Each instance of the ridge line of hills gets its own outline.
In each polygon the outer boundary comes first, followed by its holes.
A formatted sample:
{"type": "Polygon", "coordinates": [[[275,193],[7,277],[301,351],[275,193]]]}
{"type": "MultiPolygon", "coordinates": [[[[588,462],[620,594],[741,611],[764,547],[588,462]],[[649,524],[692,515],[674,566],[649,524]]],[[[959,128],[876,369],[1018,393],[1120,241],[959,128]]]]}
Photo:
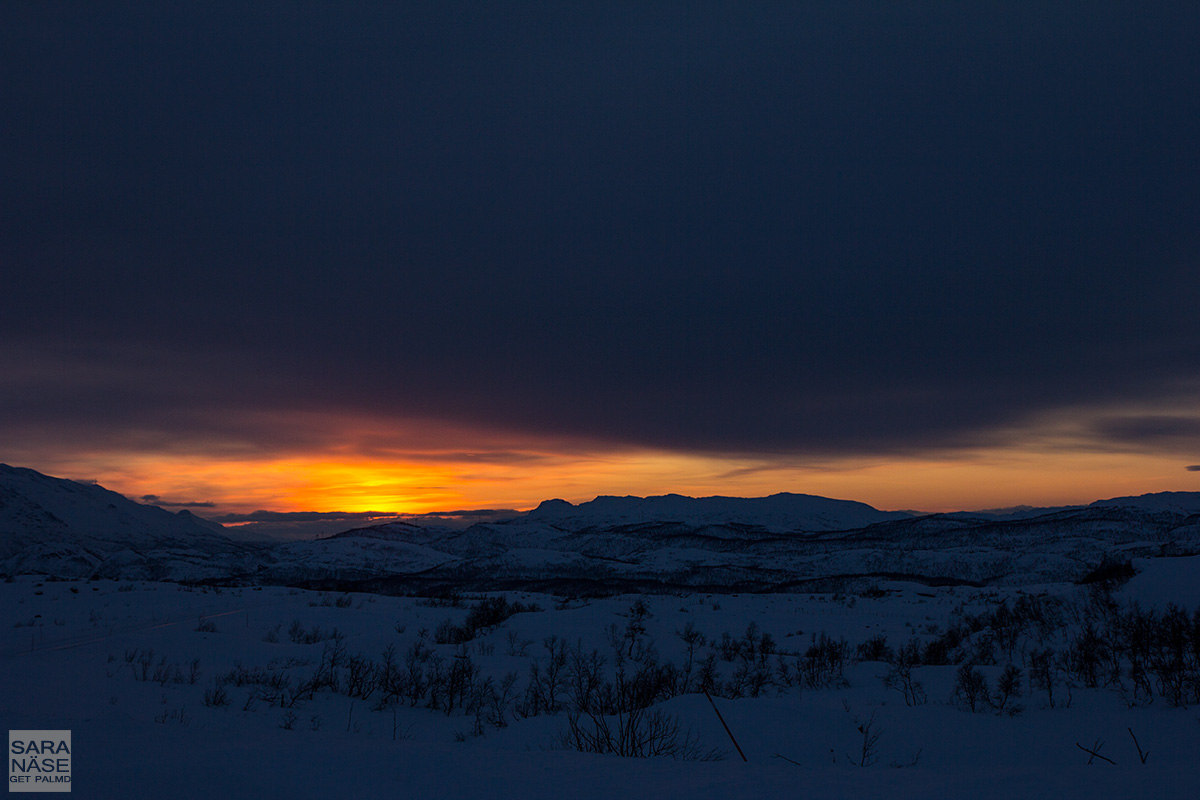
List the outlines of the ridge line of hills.
{"type": "Polygon", "coordinates": [[[787,493],[758,498],[659,496],[643,498],[602,496],[582,504],[550,499],[524,515],[457,528],[396,522],[350,529],[324,539],[287,542],[236,541],[224,527],[184,510],[176,513],[136,502],[100,486],[46,476],[33,470],[0,465],[0,574],[33,572],[66,577],[108,577],[335,586],[399,592],[541,587],[564,592],[683,587],[713,591],[811,591],[852,581],[908,579],[926,583],[1023,584],[1080,579],[1103,562],[1200,553],[1200,492],[1169,492],[1104,500],[1077,507],[923,515],[882,511],[858,502],[787,493]]]}

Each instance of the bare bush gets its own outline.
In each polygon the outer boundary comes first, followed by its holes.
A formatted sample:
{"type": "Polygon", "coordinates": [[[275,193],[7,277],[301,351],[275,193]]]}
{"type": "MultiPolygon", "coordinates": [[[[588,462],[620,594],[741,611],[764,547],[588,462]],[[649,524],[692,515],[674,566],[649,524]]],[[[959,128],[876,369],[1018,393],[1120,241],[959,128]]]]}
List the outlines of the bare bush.
{"type": "Polygon", "coordinates": [[[977,712],[991,706],[991,695],[987,680],[983,673],[974,666],[969,664],[962,664],[956,674],[956,681],[953,692],[953,698],[955,702],[966,707],[972,712],[977,712]]]}
{"type": "Polygon", "coordinates": [[[1056,707],[1056,702],[1054,694],[1055,688],[1059,683],[1059,668],[1057,658],[1053,650],[1048,648],[1036,650],[1030,653],[1029,662],[1030,681],[1033,687],[1046,693],[1048,707],[1052,709],[1056,707]]]}
{"type": "Polygon", "coordinates": [[[889,646],[886,634],[879,634],[860,643],[856,649],[857,658],[861,661],[890,662],[894,655],[893,649],[889,646]]]}
{"type": "Polygon", "coordinates": [[[471,641],[477,636],[495,628],[517,613],[541,611],[541,607],[534,604],[525,604],[518,602],[509,602],[505,596],[483,598],[470,608],[463,625],[456,625],[448,619],[441,621],[435,632],[435,644],[461,644],[471,641]]]}
{"type": "Polygon", "coordinates": [[[860,767],[867,767],[872,766],[878,762],[878,744],[883,732],[876,726],[877,718],[877,712],[873,712],[865,722],[855,719],[856,730],[862,736],[858,756],[846,755],[849,762],[860,767]]]}
{"type": "Polygon", "coordinates": [[[993,700],[998,711],[1014,715],[1023,711],[1022,706],[1014,702],[1010,705],[1012,698],[1020,696],[1023,682],[1021,669],[1010,662],[997,680],[996,689],[993,700]]]}
{"type": "Polygon", "coordinates": [[[294,619],[288,632],[292,642],[299,644],[313,644],[325,641],[343,639],[343,635],[336,627],[330,631],[323,631],[320,627],[315,625],[307,629],[299,619],[294,619]]]}
{"type": "Polygon", "coordinates": [[[521,716],[534,716],[544,713],[553,714],[558,712],[568,685],[568,663],[572,653],[566,642],[554,634],[543,639],[544,657],[531,660],[525,694],[520,707],[521,716]]]}
{"type": "Polygon", "coordinates": [[[806,686],[813,689],[845,685],[843,674],[849,651],[849,645],[845,639],[833,639],[823,630],[819,635],[813,633],[810,645],[798,665],[800,674],[806,686]]]}
{"type": "Polygon", "coordinates": [[[907,706],[921,705],[927,702],[927,695],[921,682],[915,678],[913,672],[920,662],[920,644],[913,639],[906,645],[895,651],[887,672],[882,680],[885,688],[901,692],[907,706]]]}
{"type": "Polygon", "coordinates": [[[568,715],[568,726],[559,739],[560,744],[566,749],[584,752],[642,758],[664,757],[676,760],[713,761],[722,759],[725,753],[715,748],[705,748],[690,728],[684,728],[678,718],[660,709],[634,708],[611,715],[572,711],[568,715]]]}
{"type": "Polygon", "coordinates": [[[219,681],[215,681],[213,687],[206,690],[203,696],[203,704],[208,707],[220,708],[229,705],[231,701],[224,684],[219,681]]]}

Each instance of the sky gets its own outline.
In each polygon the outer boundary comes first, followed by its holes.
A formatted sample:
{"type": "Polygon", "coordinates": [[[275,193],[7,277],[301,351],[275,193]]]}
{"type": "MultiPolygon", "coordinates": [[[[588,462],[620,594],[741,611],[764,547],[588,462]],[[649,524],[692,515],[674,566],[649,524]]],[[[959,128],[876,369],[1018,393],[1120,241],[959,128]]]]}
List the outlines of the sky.
{"type": "Polygon", "coordinates": [[[423,3],[15,3],[0,7],[0,460],[235,521],[248,513],[525,509],[554,496],[578,502],[603,494],[764,495],[784,490],[853,499],[890,509],[941,510],[1077,503],[1114,496],[1200,487],[1200,5],[1190,2],[423,3]]]}

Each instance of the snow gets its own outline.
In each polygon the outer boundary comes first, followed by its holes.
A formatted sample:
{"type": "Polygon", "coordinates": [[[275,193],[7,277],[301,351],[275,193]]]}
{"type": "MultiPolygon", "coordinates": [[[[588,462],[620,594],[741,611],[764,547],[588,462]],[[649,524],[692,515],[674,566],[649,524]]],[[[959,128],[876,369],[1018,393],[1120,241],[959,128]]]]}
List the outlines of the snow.
{"type": "Polygon", "coordinates": [[[1165,511],[1187,515],[1200,514],[1200,492],[1161,492],[1136,496],[1112,498],[1095,502],[1091,507],[1124,507],[1135,508],[1147,511],[1165,511]]]}
{"type": "MultiPolygon", "coordinates": [[[[0,585],[0,717],[9,729],[69,729],[74,733],[74,791],[83,796],[274,797],[377,796],[472,798],[647,797],[672,798],[903,797],[1193,797],[1200,726],[1196,711],[1157,703],[1131,708],[1115,690],[1074,688],[1070,707],[1050,708],[1026,686],[1019,716],[968,712],[950,702],[955,666],[918,668],[930,702],[912,708],[880,682],[887,665],[866,661],[849,665],[844,686],[773,689],[756,698],[714,699],[749,760],[741,762],[703,694],[685,693],[659,704],[727,757],[717,762],[626,759],[556,750],[555,737],[565,726],[565,714],[509,719],[507,727],[473,736],[468,715],[401,706],[393,713],[324,689],[300,705],[293,730],[281,728],[285,710],[246,702],[250,687],[231,688],[231,705],[210,709],[202,701],[214,678],[240,663],[246,667],[319,660],[323,644],[295,644],[286,633],[292,621],[343,633],[348,652],[376,658],[389,643],[401,651],[445,619],[460,625],[467,610],[419,598],[312,592],[280,587],[209,589],[155,582],[50,581],[24,576],[0,585]],[[184,667],[199,658],[197,683],[136,681],[129,653],[148,652],[184,667]],[[872,717],[881,734],[875,766],[853,766],[862,741],[857,727],[872,717]],[[1089,765],[1076,743],[1094,747],[1118,763],[1089,765]],[[1151,758],[1141,765],[1128,728],[1151,758]],[[216,632],[198,630],[201,617],[216,625],[216,632]]],[[[604,650],[607,625],[625,626],[638,599],[647,605],[646,629],[663,659],[680,661],[684,653],[677,633],[689,622],[715,641],[724,630],[739,638],[751,620],[785,651],[801,652],[819,630],[856,643],[883,632],[893,642],[945,626],[956,615],[1020,596],[1021,589],[930,588],[900,581],[883,584],[870,595],[630,595],[570,600],[530,594],[508,597],[543,609],[517,614],[465,646],[486,675],[525,674],[550,634],[604,650]]],[[[1162,579],[1163,591],[1200,584],[1200,559],[1157,559],[1124,589],[1129,596],[1148,601],[1147,587],[1162,579]]],[[[1081,590],[1059,584],[1035,590],[1079,598],[1081,590]]],[[[434,646],[451,659],[454,645],[434,646]]]]}
{"type": "Polygon", "coordinates": [[[117,569],[134,562],[145,564],[161,560],[163,550],[176,551],[177,556],[192,563],[202,562],[216,552],[237,558],[249,548],[223,535],[219,526],[184,511],[176,515],[158,507],[140,504],[102,487],[43,475],[35,471],[0,464],[0,569],[11,573],[40,571],[73,576],[86,576],[103,569],[107,562],[117,569]]]}
{"type": "Polygon", "coordinates": [[[760,498],[598,498],[590,503],[549,502],[527,516],[457,529],[390,523],[319,540],[264,547],[233,542],[197,518],[137,504],[103,489],[0,465],[0,568],[0,719],[10,730],[71,729],[75,791],[82,796],[272,797],[587,798],[995,797],[1194,797],[1200,718],[1195,707],[1170,705],[1160,686],[1151,700],[1128,683],[1090,688],[1060,671],[1055,705],[1029,680],[1032,652],[1049,646],[1064,654],[1106,589],[1072,583],[1103,561],[1131,561],[1137,574],[1111,596],[1122,609],[1200,608],[1200,533],[1194,497],[1163,494],[1003,519],[964,515],[913,517],[801,494],[760,498]],[[716,762],[628,758],[563,750],[568,713],[517,713],[535,664],[546,667],[551,646],[604,656],[606,679],[613,679],[617,663],[686,665],[686,630],[704,634],[684,688],[658,698],[653,706],[726,757],[716,762]],[[950,630],[965,631],[955,652],[995,686],[1010,656],[987,657],[987,632],[965,622],[1021,601],[1061,608],[1053,629],[1024,631],[1010,658],[1023,674],[1018,713],[971,712],[954,699],[958,663],[914,666],[929,702],[912,706],[884,681],[890,665],[854,657],[857,645],[883,635],[891,646],[942,642],[950,630]],[[338,689],[320,683],[307,695],[298,686],[318,675],[331,646],[380,665],[387,647],[446,664],[471,664],[496,687],[512,674],[514,694],[497,720],[452,709],[350,696],[344,660],[338,689]],[[823,635],[847,642],[851,656],[839,678],[812,684],[794,679],[806,651],[823,635]],[[751,664],[734,643],[768,633],[777,654],[762,692],[734,688],[737,669],[751,664]],[[500,597],[524,609],[462,643],[440,633],[466,629],[475,605],[500,597]],[[742,762],[696,680],[698,663],[711,655],[719,689],[712,699],[747,756],[742,762]],[[340,591],[368,586],[378,591],[432,587],[442,599],[340,591]],[[878,734],[868,766],[861,766],[864,729],[878,734]],[[261,694],[263,676],[273,676],[291,694],[261,694]],[[561,587],[559,596],[515,590],[545,583],[561,587]],[[204,702],[217,687],[228,693],[226,706],[204,702]],[[339,587],[337,591],[307,591],[284,583],[339,587]],[[1080,747],[1095,749],[1116,765],[1090,758],[1080,747]]]}
{"type": "Polygon", "coordinates": [[[864,504],[795,494],[780,494],[763,498],[603,497],[578,505],[550,500],[525,516],[458,529],[393,522],[344,532],[326,539],[274,544],[239,542],[221,534],[222,528],[185,512],[177,514],[133,502],[105,489],[0,465],[0,574],[43,573],[64,576],[217,581],[230,578],[267,582],[382,580],[393,582],[456,584],[465,589],[512,588],[540,589],[599,581],[616,588],[682,587],[768,590],[829,589],[857,581],[908,577],[934,585],[954,581],[996,585],[1022,585],[1080,579],[1105,559],[1200,553],[1200,517],[1190,513],[1186,492],[1137,498],[1142,505],[1121,502],[1009,519],[956,515],[917,516],[876,510],[864,504]]]}
{"type": "Polygon", "coordinates": [[[864,527],[877,522],[907,518],[909,514],[902,512],[883,512],[863,503],[799,494],[780,493],[762,498],[712,497],[694,498],[673,494],[643,498],[631,496],[624,497],[602,496],[577,506],[560,499],[545,501],[528,514],[528,519],[568,526],[574,530],[589,527],[667,520],[698,525],[706,523],[736,523],[760,525],[773,532],[845,530],[864,527]]]}
{"type": "MultiPolygon", "coordinates": [[[[167,538],[188,539],[216,545],[223,545],[229,540],[216,530],[219,526],[196,517],[186,510],[175,515],[158,507],[140,504],[97,485],[87,484],[46,476],[32,470],[0,465],[0,490],[7,501],[22,501],[21,512],[40,515],[47,527],[63,531],[75,536],[86,536],[92,539],[142,545],[155,543],[167,538]]],[[[6,512],[0,524],[6,534],[31,534],[29,520],[17,517],[14,507],[7,502],[2,506],[6,512]]]]}
{"type": "Polygon", "coordinates": [[[1200,556],[1172,558],[1136,559],[1133,564],[1138,573],[1122,589],[1117,595],[1122,599],[1139,602],[1143,605],[1163,609],[1169,602],[1187,608],[1200,608],[1200,556]]]}

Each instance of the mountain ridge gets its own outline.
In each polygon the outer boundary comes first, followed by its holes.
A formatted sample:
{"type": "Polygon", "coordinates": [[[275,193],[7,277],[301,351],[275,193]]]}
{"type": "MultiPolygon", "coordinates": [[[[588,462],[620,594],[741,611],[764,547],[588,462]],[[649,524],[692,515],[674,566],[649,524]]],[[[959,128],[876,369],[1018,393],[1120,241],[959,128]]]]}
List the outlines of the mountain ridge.
{"type": "Polygon", "coordinates": [[[98,485],[49,476],[31,469],[0,464],[0,562],[7,572],[68,570],[72,574],[98,569],[107,562],[126,564],[146,560],[151,553],[166,550],[211,555],[238,551],[240,544],[221,533],[222,527],[188,512],[174,513],[156,506],[142,504],[98,485]]]}
{"type": "Polygon", "coordinates": [[[674,493],[646,497],[602,495],[577,505],[558,499],[544,501],[526,515],[525,519],[577,526],[662,521],[690,522],[696,524],[710,522],[758,524],[772,530],[826,531],[861,527],[878,522],[909,517],[908,513],[881,511],[861,502],[828,498],[813,495],[782,492],[767,496],[750,498],[724,496],[690,497],[674,493]]]}
{"type": "Polygon", "coordinates": [[[662,496],[603,496],[578,504],[549,499],[527,514],[455,528],[396,521],[346,530],[326,538],[266,544],[242,543],[222,534],[222,527],[186,511],[175,513],[136,502],[96,485],[57,478],[0,464],[0,572],[205,581],[339,586],[370,585],[389,591],[489,590],[524,586],[599,587],[705,586],[747,591],[824,591],[848,581],[900,574],[934,585],[963,581],[979,585],[1080,580],[1103,561],[1200,553],[1200,492],[1174,492],[1115,498],[1079,507],[1021,510],[1001,516],[984,512],[921,515],[882,511],[863,503],[788,492],[760,498],[662,496]]]}

